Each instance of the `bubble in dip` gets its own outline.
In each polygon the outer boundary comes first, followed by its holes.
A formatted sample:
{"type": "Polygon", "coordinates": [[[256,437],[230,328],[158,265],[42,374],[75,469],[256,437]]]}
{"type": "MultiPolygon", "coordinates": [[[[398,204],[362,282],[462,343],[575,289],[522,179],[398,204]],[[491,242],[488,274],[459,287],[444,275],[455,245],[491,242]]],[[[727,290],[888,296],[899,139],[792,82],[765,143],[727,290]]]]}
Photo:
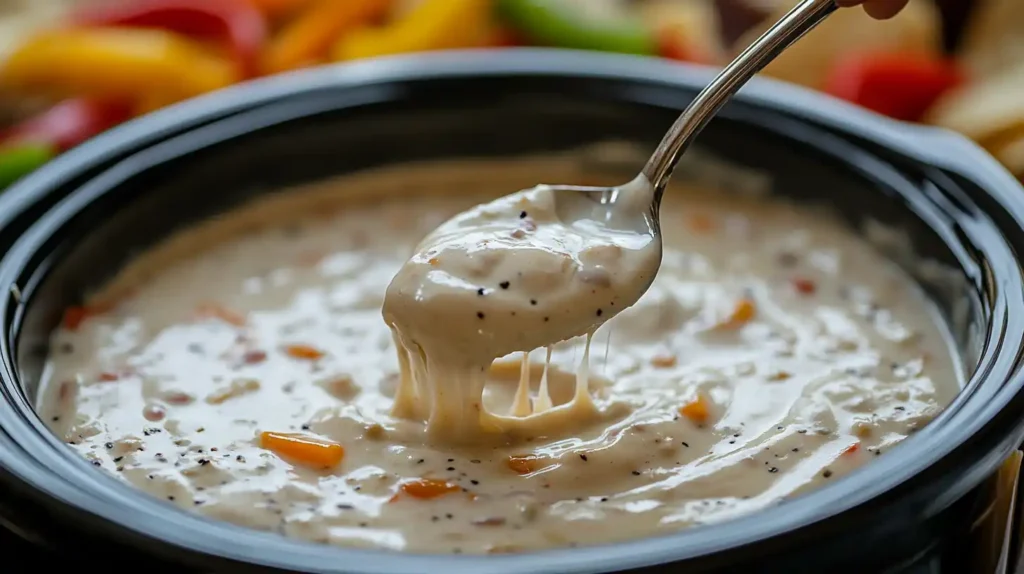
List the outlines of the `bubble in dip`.
{"type": "MultiPolygon", "coordinates": [[[[653,280],[661,261],[661,244],[646,213],[645,189],[635,190],[636,201],[616,201],[613,208],[588,199],[564,201],[552,187],[541,185],[480,205],[450,219],[425,238],[388,287],[383,308],[384,319],[391,328],[400,354],[401,378],[393,412],[397,416],[425,419],[431,437],[462,442],[481,434],[533,427],[548,429],[594,410],[586,385],[586,355],[578,376],[575,400],[551,409],[548,397],[538,397],[532,409],[514,408],[514,417],[487,412],[481,401],[486,375],[493,360],[515,352],[526,352],[595,331],[601,324],[636,302],[653,280]]],[[[525,396],[527,382],[524,378],[520,395],[525,396]]]]}

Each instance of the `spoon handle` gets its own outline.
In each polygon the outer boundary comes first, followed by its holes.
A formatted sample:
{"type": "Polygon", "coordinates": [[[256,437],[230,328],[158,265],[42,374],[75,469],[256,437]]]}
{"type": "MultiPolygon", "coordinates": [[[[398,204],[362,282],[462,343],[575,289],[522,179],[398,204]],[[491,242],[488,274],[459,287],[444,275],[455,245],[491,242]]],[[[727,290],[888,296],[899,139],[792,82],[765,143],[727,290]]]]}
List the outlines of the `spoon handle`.
{"type": "Polygon", "coordinates": [[[816,26],[838,8],[834,0],[803,0],[747,48],[718,74],[694,99],[681,114],[668,131],[644,167],[642,173],[654,187],[656,202],[659,200],[679,158],[693,140],[727,101],[750,79],[790,45],[816,26]]]}

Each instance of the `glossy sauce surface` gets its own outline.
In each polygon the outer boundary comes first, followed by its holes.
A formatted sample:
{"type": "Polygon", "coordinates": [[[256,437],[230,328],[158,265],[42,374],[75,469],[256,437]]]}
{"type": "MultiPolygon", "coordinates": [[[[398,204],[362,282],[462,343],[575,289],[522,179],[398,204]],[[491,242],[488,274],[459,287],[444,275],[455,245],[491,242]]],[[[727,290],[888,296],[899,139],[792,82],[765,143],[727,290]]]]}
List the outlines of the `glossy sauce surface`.
{"type": "MultiPolygon", "coordinates": [[[[654,535],[755,511],[830,482],[881,455],[928,422],[959,390],[959,367],[925,296],[901,271],[826,214],[763,198],[676,187],[668,191],[662,213],[665,247],[659,276],[638,303],[601,326],[593,336],[589,364],[589,412],[543,434],[515,428],[486,444],[443,446],[429,440],[423,416],[392,413],[399,384],[398,352],[380,310],[388,284],[422,239],[455,213],[538,181],[593,181],[571,157],[420,165],[360,174],[265,199],[173,238],[130,266],[83,309],[71,310],[54,338],[38,408],[53,429],[98,467],[172,504],[219,519],[319,542],[419,552],[492,553],[589,544],[654,535]],[[310,446],[295,446],[294,437],[308,437],[310,446]]],[[[585,340],[577,338],[553,346],[547,381],[554,408],[573,400],[585,340]]],[[[490,412],[507,413],[515,401],[523,358],[514,354],[491,365],[482,402],[490,412]]],[[[534,398],[545,362],[544,348],[533,352],[527,373],[534,398]]]]}
{"type": "Polygon", "coordinates": [[[428,434],[435,442],[467,444],[507,441],[507,435],[549,435],[592,416],[595,409],[589,393],[589,346],[595,329],[637,301],[656,277],[663,249],[648,211],[654,190],[642,175],[629,184],[591,194],[541,185],[472,207],[442,224],[425,238],[387,286],[382,316],[393,332],[399,354],[400,382],[392,414],[426,420],[428,434]],[[527,352],[582,336],[588,337],[571,401],[554,406],[547,381],[550,364],[546,356],[536,397],[530,398],[529,357],[524,355],[519,386],[508,415],[487,410],[482,399],[492,361],[514,352],[527,352]]]}

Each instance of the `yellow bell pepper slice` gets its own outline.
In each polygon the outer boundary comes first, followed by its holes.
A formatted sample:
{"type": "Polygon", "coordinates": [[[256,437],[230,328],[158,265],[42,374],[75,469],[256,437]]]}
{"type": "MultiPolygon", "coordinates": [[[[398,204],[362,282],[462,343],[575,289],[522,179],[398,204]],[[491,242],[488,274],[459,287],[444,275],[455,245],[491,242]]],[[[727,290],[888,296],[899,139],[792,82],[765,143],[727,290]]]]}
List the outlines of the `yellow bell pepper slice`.
{"type": "Polygon", "coordinates": [[[313,64],[327,57],[333,42],[343,34],[385,14],[391,5],[392,0],[316,0],[301,12],[278,34],[266,48],[262,57],[261,66],[264,73],[273,74],[313,64]]]}
{"type": "Polygon", "coordinates": [[[87,96],[140,101],[161,93],[161,99],[168,103],[197,95],[230,85],[241,79],[234,63],[210,50],[204,45],[165,30],[116,27],[97,27],[46,31],[36,35],[17,48],[0,69],[0,84],[16,90],[60,96],[87,96]]]}
{"type": "Polygon", "coordinates": [[[490,0],[425,0],[391,25],[379,27],[365,27],[354,31],[338,40],[331,53],[335,60],[348,60],[412,52],[490,46],[494,44],[496,36],[496,27],[492,19],[492,6],[490,0]]]}

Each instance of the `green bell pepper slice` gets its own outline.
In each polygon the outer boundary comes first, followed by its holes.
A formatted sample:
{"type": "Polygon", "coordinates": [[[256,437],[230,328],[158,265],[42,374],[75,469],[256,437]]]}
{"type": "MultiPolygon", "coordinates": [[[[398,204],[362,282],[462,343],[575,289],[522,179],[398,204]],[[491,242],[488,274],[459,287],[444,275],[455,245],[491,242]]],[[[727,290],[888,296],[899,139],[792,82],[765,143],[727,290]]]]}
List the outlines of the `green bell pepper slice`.
{"type": "Polygon", "coordinates": [[[497,16],[522,35],[530,43],[555,47],[646,55],[654,55],[657,51],[656,34],[638,18],[630,15],[628,9],[619,7],[620,0],[496,0],[497,16]]]}
{"type": "Polygon", "coordinates": [[[0,146],[0,189],[5,188],[24,176],[30,173],[53,158],[57,154],[54,146],[46,144],[27,143],[7,146],[0,146]]]}

